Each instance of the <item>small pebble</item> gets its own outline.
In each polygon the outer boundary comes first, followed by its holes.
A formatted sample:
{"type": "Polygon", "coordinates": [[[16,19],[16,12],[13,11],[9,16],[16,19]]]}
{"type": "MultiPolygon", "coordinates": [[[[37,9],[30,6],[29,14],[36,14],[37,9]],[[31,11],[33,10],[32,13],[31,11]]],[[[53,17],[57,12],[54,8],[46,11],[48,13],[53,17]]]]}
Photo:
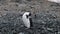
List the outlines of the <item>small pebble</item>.
{"type": "Polygon", "coordinates": [[[25,34],[22,32],[18,33],[21,34],[25,34]]]}

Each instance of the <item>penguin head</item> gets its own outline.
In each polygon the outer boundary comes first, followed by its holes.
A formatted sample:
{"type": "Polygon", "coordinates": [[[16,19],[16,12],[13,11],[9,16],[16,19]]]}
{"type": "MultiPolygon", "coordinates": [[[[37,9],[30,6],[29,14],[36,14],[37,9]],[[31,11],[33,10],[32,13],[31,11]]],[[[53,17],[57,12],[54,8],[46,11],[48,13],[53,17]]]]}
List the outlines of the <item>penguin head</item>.
{"type": "Polygon", "coordinates": [[[29,12],[25,12],[24,14],[27,18],[32,15],[31,14],[30,12],[29,12]]]}

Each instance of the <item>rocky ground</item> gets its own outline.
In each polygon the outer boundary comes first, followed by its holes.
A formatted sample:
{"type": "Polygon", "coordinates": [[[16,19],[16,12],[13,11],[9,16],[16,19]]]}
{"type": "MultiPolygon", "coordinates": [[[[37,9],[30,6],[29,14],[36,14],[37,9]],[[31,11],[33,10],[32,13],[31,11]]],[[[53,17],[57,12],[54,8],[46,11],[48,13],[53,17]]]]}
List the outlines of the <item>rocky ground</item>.
{"type": "Polygon", "coordinates": [[[0,0],[0,34],[60,34],[60,4],[46,1],[44,0],[0,0]],[[24,26],[23,22],[21,18],[21,15],[25,12],[27,11],[30,11],[32,14],[33,27],[30,29],[26,29],[24,26]]]}

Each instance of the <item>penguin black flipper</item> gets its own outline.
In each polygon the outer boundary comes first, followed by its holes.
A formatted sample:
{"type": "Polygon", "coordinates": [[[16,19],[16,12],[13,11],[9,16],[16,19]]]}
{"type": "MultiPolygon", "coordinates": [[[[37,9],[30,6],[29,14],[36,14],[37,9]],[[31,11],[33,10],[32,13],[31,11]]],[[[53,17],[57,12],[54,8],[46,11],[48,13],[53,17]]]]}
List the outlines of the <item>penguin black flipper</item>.
{"type": "Polygon", "coordinates": [[[34,27],[33,26],[32,18],[29,18],[30,22],[30,27],[34,27]]]}

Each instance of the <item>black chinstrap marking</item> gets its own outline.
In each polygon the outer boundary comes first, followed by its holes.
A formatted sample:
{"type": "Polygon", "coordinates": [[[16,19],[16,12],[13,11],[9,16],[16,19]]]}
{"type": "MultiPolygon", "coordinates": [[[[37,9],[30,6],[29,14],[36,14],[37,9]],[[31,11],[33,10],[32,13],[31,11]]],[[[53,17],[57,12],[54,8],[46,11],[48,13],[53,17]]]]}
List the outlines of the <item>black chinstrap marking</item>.
{"type": "Polygon", "coordinates": [[[27,18],[30,16],[26,15],[26,19],[27,18]]]}
{"type": "Polygon", "coordinates": [[[30,12],[29,15],[26,15],[27,18],[32,15],[31,14],[30,12]]]}

